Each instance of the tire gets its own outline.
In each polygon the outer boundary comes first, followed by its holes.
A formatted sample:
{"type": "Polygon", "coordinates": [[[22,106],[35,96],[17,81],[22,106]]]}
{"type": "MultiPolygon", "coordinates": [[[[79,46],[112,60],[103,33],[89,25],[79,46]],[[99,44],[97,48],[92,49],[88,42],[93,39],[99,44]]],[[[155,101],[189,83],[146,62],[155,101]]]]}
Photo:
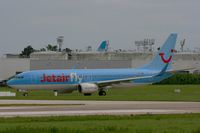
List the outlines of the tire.
{"type": "Polygon", "coordinates": [[[28,96],[28,93],[23,93],[23,96],[28,96]]]}
{"type": "Polygon", "coordinates": [[[104,91],[99,91],[99,96],[106,96],[106,92],[104,91]]]}

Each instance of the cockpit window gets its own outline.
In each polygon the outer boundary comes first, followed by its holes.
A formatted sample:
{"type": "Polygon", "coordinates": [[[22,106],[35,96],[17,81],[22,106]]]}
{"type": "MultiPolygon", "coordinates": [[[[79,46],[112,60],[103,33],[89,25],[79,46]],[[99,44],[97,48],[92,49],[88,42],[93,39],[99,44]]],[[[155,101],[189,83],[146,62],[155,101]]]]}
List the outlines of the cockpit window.
{"type": "Polygon", "coordinates": [[[12,76],[6,80],[17,79],[23,79],[24,77],[25,76],[15,75],[13,76],[12,76]]]}
{"type": "Polygon", "coordinates": [[[21,76],[16,76],[13,78],[18,79],[23,79],[25,77],[21,76]]]}

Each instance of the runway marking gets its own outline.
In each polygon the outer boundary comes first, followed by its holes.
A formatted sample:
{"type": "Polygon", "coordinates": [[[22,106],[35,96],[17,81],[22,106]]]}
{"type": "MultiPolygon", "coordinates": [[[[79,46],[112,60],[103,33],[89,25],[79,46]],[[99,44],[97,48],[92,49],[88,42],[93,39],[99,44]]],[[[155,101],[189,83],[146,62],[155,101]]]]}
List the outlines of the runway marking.
{"type": "Polygon", "coordinates": [[[59,106],[65,107],[70,106],[77,106],[86,105],[84,104],[0,104],[0,109],[8,109],[14,107],[27,107],[25,108],[30,107],[53,107],[56,106],[54,107],[59,106]]]}
{"type": "Polygon", "coordinates": [[[19,116],[59,116],[64,115],[69,116],[74,115],[78,116],[79,115],[126,115],[135,114],[133,115],[142,114],[173,114],[182,113],[180,114],[187,113],[192,113],[192,111],[178,110],[159,110],[149,109],[146,109],[142,110],[90,110],[72,111],[46,111],[28,112],[0,112],[0,116],[2,117],[19,116]]]}
{"type": "Polygon", "coordinates": [[[0,107],[0,117],[5,117],[26,116],[51,116],[72,115],[127,115],[134,114],[132,115],[143,114],[172,114],[193,113],[200,113],[200,102],[170,102],[148,101],[87,101],[74,100],[67,101],[61,100],[55,101],[57,100],[0,100],[1,104],[51,104],[51,106],[24,106],[0,107]],[[61,105],[70,104],[83,104],[85,105],[79,106],[55,106],[58,104],[63,104],[61,105]]]}

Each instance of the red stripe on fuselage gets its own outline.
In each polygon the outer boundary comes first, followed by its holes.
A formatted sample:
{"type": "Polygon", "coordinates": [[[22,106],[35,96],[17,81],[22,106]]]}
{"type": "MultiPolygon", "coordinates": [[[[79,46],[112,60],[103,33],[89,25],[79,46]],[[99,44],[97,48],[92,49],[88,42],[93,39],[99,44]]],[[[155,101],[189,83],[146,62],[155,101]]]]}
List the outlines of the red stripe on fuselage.
{"type": "Polygon", "coordinates": [[[43,75],[43,76],[41,80],[39,81],[44,82],[68,82],[70,78],[70,76],[62,74],[62,75],[55,76],[53,73],[51,76],[44,74],[43,75]]]}

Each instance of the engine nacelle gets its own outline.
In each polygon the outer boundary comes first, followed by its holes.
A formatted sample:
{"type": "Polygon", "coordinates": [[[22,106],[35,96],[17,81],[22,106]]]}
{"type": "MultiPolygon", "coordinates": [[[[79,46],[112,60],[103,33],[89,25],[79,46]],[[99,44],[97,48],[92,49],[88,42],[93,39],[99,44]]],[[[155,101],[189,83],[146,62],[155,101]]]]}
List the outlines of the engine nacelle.
{"type": "Polygon", "coordinates": [[[98,86],[96,84],[88,83],[83,83],[79,85],[78,86],[78,91],[81,93],[86,94],[90,94],[94,93],[98,91],[98,86]]]}

